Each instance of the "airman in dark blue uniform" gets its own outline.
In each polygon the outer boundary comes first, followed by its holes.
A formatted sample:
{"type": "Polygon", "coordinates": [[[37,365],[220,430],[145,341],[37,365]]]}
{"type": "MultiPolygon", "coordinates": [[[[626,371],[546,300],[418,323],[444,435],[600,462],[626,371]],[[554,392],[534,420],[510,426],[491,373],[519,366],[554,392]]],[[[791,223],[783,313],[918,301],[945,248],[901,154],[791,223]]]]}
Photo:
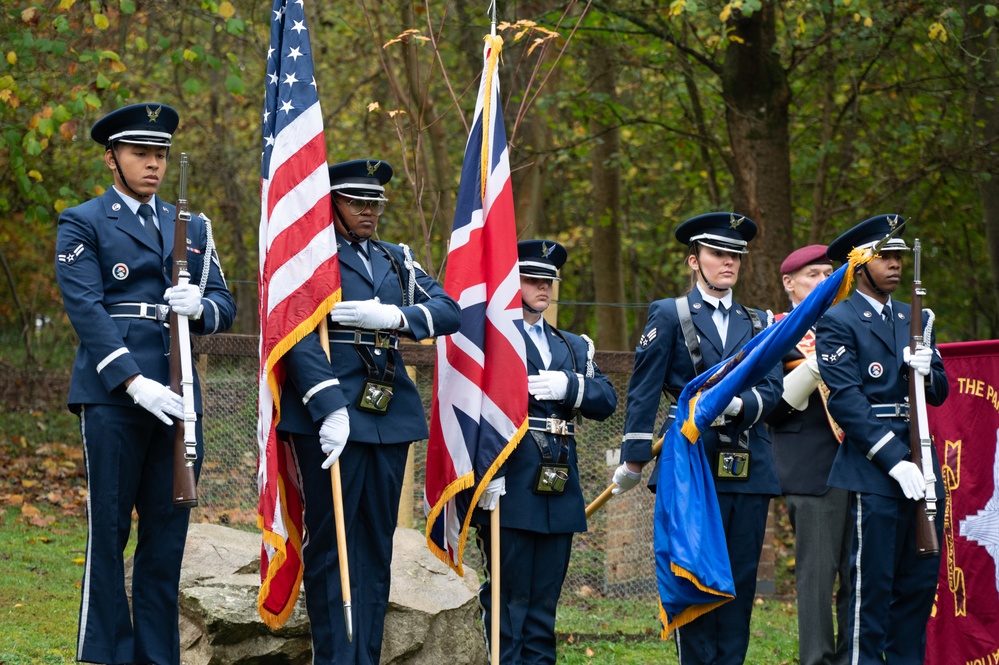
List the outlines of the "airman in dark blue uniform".
{"type": "MultiPolygon", "coordinates": [[[[59,215],[55,269],[66,312],[80,339],[70,385],[68,405],[79,416],[86,460],[88,533],[76,657],[82,662],[179,664],[178,586],[190,510],[173,506],[174,420],[184,417],[181,397],[169,389],[169,313],[187,316],[192,334],[211,334],[230,328],[236,309],[223,277],[207,219],[195,217],[187,224],[187,260],[193,283],[171,288],[176,207],[156,196],[165,174],[171,138],[180,120],[175,110],[160,103],[126,106],[103,117],[92,127],[91,138],[106,148],[104,158],[115,183],[102,195],[59,215]],[[138,542],[134,556],[131,611],[127,600],[123,567],[133,508],[138,516],[138,542]]],[[[200,416],[196,427],[199,472],[203,449],[200,416]]],[[[201,413],[200,387],[194,374],[195,409],[201,413]]]]}
{"type": "MultiPolygon", "coordinates": [[[[795,578],[798,613],[799,660],[801,665],[846,665],[846,640],[852,531],[849,519],[849,492],[840,488],[830,488],[827,483],[830,468],[840,446],[841,429],[829,418],[825,405],[828,389],[821,384],[815,351],[815,332],[810,329],[794,348],[782,359],[785,372],[783,398],[766,419],[771,427],[777,470],[795,537],[795,578]],[[836,612],[835,624],[830,599],[834,596],[836,612]]],[[[793,307],[797,307],[833,270],[824,244],[800,247],[787,256],[780,266],[782,282],[793,307]]]]}
{"type": "MultiPolygon", "coordinates": [[[[910,306],[891,297],[901,282],[901,254],[908,249],[898,230],[905,220],[899,215],[881,215],[865,220],[836,239],[827,249],[830,259],[845,262],[851,249],[870,247],[897,231],[871,262],[858,268],[856,290],[849,299],[829,309],[816,328],[819,370],[829,390],[828,411],[846,434],[832,466],[828,484],[851,492],[851,520],[854,532],[848,636],[849,662],[864,665],[872,663],[923,664],[925,648],[925,627],[932,607],[940,562],[939,556],[916,557],[916,501],[927,491],[923,472],[909,459],[909,368],[925,377],[927,403],[941,405],[949,391],[941,357],[932,340],[910,357],[910,306]]],[[[936,477],[939,516],[945,514],[940,466],[934,449],[932,459],[936,477]]],[[[940,539],[944,521],[938,517],[936,525],[940,539]]],[[[928,312],[923,310],[923,327],[928,320],[928,312]]]]}
{"type": "MultiPolygon", "coordinates": [[[[478,542],[486,561],[487,575],[491,564],[490,513],[503,495],[500,513],[500,662],[509,665],[555,664],[556,658],[555,621],[557,604],[569,563],[573,533],[586,531],[585,504],[580,486],[575,431],[577,415],[601,421],[613,414],[618,400],[612,385],[593,362],[594,346],[590,339],[553,328],[541,316],[550,304],[553,280],[568,256],[563,246],[553,241],[531,240],[518,243],[524,330],[527,355],[530,429],[481,496],[471,521],[478,526],[478,542]]],[[[491,580],[487,579],[478,592],[488,650],[491,621],[491,580]]]]}
{"type": "MultiPolygon", "coordinates": [[[[648,322],[636,351],[634,370],[629,383],[620,467],[614,473],[615,493],[626,491],[639,483],[642,467],[652,459],[653,438],[660,438],[672,424],[676,414],[672,407],[657,437],[654,432],[656,416],[663,394],[672,405],[689,380],[737,352],[768,323],[768,315],[735,302],[732,293],[748,243],[757,234],[754,221],[730,212],[706,213],[686,221],[675,230],[676,239],[690,248],[687,260],[697,283],[686,296],[655,301],[650,305],[648,322]]],[[[734,398],[725,410],[723,419],[701,434],[706,456],[715,473],[715,482],[737,597],[677,630],[675,640],[682,665],[702,664],[729,665],[743,662],[749,642],[749,627],[770,499],[780,493],[769,436],[763,420],[781,396],[781,368],[775,367],[764,380],[734,398]]],[[[658,461],[648,484],[654,491],[658,474],[658,461]]]]}
{"type": "Polygon", "coordinates": [[[417,341],[456,332],[460,323],[460,308],[415,261],[409,248],[373,238],[386,202],[384,186],[394,174],[390,165],[377,159],[349,161],[329,167],[343,299],[329,316],[329,361],[316,331],[295,345],[284,357],[287,374],[282,393],[279,432],[292,441],[303,488],[306,534],[303,546],[305,597],[312,630],[313,664],[379,664],[385,616],[389,594],[393,538],[410,444],[428,436],[427,421],[418,390],[408,375],[398,347],[401,335],[417,341]],[[353,639],[347,641],[332,502],[330,467],[339,458],[340,462],[353,618],[353,639]]]}

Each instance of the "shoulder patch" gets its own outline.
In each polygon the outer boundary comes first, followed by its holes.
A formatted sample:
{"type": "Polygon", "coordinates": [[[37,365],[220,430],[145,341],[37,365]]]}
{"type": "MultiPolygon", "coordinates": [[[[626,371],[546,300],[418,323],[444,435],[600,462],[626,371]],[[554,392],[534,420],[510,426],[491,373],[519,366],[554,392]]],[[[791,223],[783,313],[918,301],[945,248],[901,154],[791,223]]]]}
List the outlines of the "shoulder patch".
{"type": "Polygon", "coordinates": [[[657,336],[657,328],[652,328],[651,330],[643,334],[639,340],[639,344],[642,348],[646,348],[657,336]]]}
{"type": "Polygon", "coordinates": [[[71,251],[63,254],[59,254],[57,258],[60,263],[64,263],[67,265],[71,265],[75,263],[77,259],[81,256],[85,249],[83,244],[80,244],[71,251]]]}
{"type": "Polygon", "coordinates": [[[836,363],[840,357],[842,357],[846,352],[845,346],[841,346],[833,352],[828,354],[821,354],[821,360],[827,364],[832,365],[836,363]]]}

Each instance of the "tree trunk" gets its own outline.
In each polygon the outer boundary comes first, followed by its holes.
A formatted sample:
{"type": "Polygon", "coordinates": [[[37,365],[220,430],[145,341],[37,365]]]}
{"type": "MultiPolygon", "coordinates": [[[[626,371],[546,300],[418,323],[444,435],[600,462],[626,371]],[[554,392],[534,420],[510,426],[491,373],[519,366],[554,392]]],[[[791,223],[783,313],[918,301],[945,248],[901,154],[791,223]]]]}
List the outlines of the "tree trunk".
{"type": "Polygon", "coordinates": [[[996,38],[996,23],[986,16],[982,5],[975,0],[964,0],[965,30],[963,49],[967,59],[967,78],[972,104],[973,122],[969,123],[974,143],[985,147],[977,152],[972,168],[978,183],[991,272],[990,289],[986,289],[979,301],[987,317],[986,330],[981,330],[974,319],[973,335],[978,338],[991,338],[997,334],[997,312],[999,308],[999,160],[996,155],[999,144],[999,114],[995,94],[999,80],[997,72],[996,55],[999,42],[996,38]]]}
{"type": "MultiPolygon", "coordinates": [[[[595,300],[599,303],[617,303],[626,301],[622,261],[623,252],[619,222],[620,214],[619,132],[613,119],[606,123],[604,114],[597,112],[590,117],[590,133],[595,139],[591,153],[591,169],[593,224],[591,247],[591,262],[595,300]]],[[[613,106],[617,101],[615,71],[609,46],[602,44],[592,44],[586,54],[592,81],[592,93],[607,100],[613,106]]],[[[597,311],[597,340],[602,350],[627,350],[627,330],[626,309],[616,306],[604,306],[597,311]]]]}
{"type": "Polygon", "coordinates": [[[775,41],[774,2],[762,2],[762,8],[749,17],[737,16],[728,22],[733,30],[722,71],[722,82],[735,183],[733,194],[734,212],[746,215],[757,223],[759,231],[743,264],[738,288],[740,301],[762,308],[780,308],[785,298],[777,272],[782,259],[792,250],[792,212],[788,123],[791,94],[784,71],[776,54],[775,41]]]}

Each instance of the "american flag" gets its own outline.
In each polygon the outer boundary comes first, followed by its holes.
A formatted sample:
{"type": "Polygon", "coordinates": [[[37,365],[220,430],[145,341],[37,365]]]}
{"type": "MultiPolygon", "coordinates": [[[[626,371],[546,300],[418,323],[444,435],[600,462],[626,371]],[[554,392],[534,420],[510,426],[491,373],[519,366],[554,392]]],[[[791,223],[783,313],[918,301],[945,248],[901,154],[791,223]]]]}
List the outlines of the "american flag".
{"type": "Polygon", "coordinates": [[[525,343],[521,333],[522,316],[515,219],[506,136],[500,106],[498,63],[503,39],[487,36],[475,117],[466,148],[443,288],[460,303],[463,318],[459,331],[438,341],[434,393],[426,467],[425,503],[428,547],[443,561],[463,575],[462,558],[472,509],[487,484],[527,431],[527,376],[525,343]]]}
{"type": "Polygon", "coordinates": [[[280,418],[280,389],[284,379],[282,357],[293,345],[316,328],[340,298],[340,278],[332,218],[323,121],[314,73],[303,0],[273,0],[271,40],[266,63],[265,100],[262,122],[261,202],[259,294],[260,298],[260,361],[258,415],[258,523],[263,533],[258,611],[263,621],[273,629],[282,626],[294,608],[302,577],[303,508],[299,493],[300,484],[289,446],[278,440],[275,427],[280,418]]]}

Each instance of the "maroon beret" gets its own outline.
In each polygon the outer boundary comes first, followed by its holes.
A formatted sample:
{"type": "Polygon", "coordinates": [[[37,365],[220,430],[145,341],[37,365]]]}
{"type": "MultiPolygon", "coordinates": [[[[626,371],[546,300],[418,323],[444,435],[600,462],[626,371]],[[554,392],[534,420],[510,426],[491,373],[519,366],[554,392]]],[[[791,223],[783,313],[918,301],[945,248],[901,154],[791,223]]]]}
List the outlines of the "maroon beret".
{"type": "Polygon", "coordinates": [[[828,246],[817,244],[803,247],[794,251],[785,258],[780,267],[780,274],[791,274],[808,265],[815,264],[832,264],[826,253],[828,246]]]}

